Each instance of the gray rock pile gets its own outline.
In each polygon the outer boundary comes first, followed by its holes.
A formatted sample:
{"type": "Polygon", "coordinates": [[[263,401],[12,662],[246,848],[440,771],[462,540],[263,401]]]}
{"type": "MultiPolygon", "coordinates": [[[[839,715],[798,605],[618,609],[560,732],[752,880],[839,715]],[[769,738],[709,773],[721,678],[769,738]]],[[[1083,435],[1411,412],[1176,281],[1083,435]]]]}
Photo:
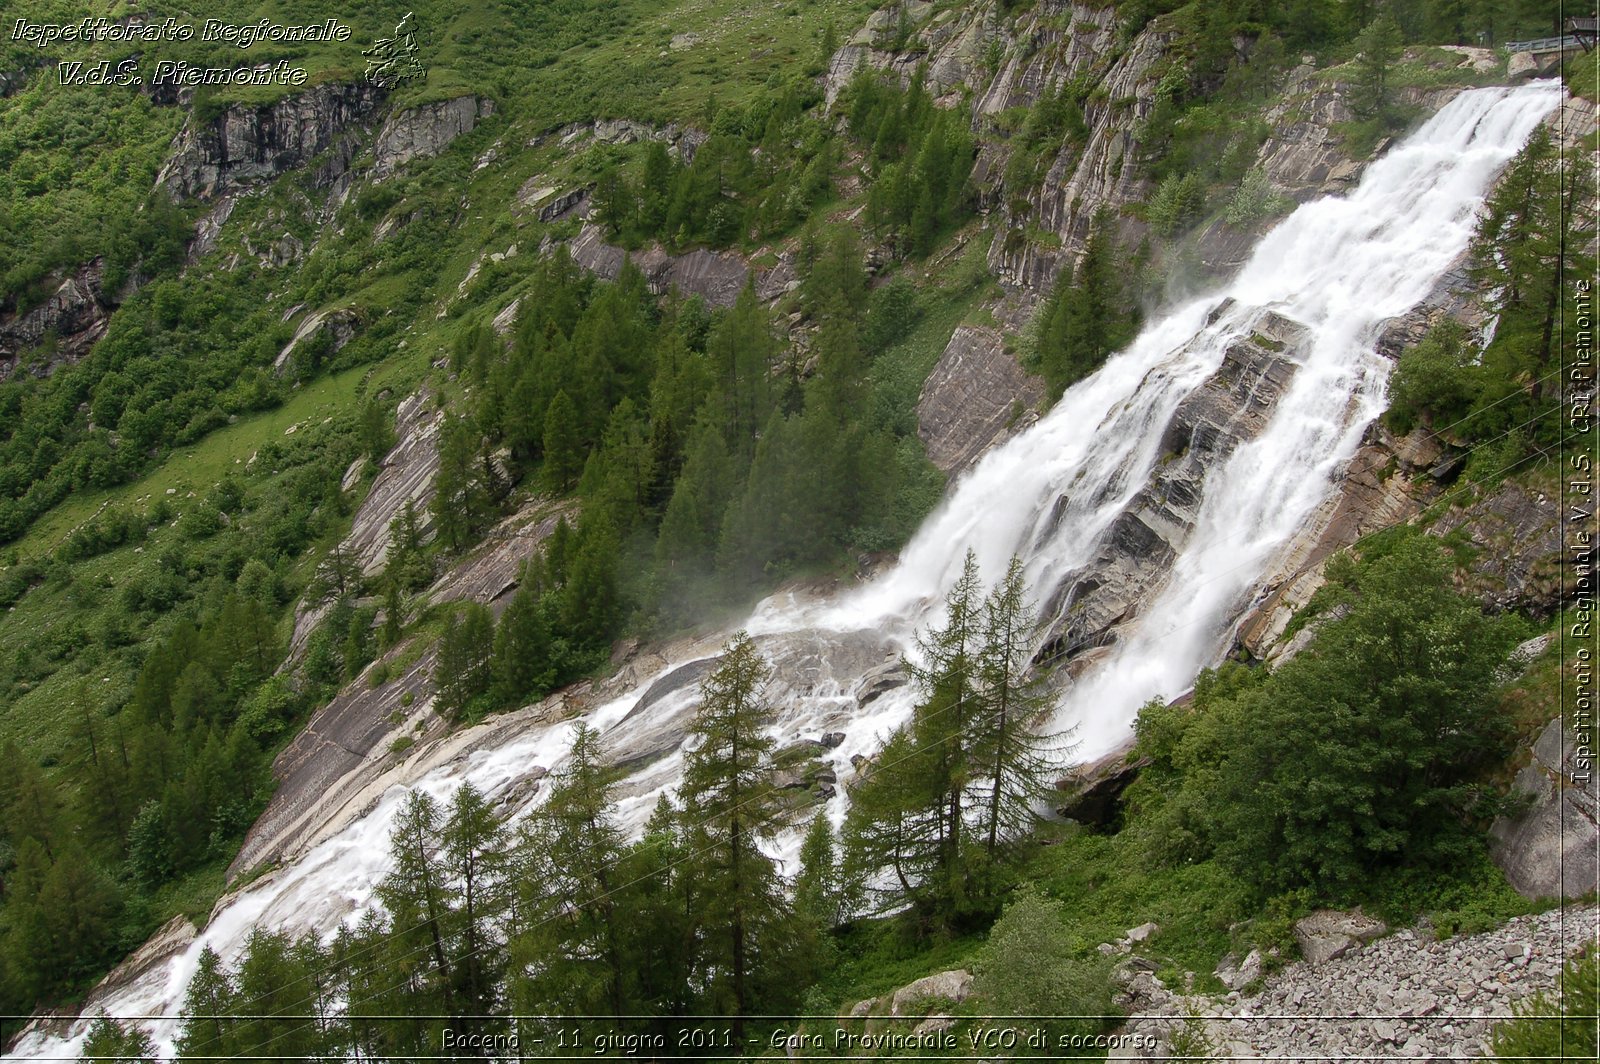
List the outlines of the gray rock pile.
{"type": "MultiPolygon", "coordinates": [[[[1518,918],[1493,931],[1436,941],[1429,929],[1405,930],[1361,944],[1376,922],[1356,914],[1318,913],[1297,927],[1297,936],[1340,947],[1322,962],[1296,961],[1268,977],[1254,996],[1235,990],[1222,997],[1179,994],[1166,987],[1143,958],[1131,957],[1118,967],[1123,1003],[1133,1017],[1124,1033],[1156,1037],[1158,1048],[1114,1051],[1109,1059],[1167,1059],[1182,1032],[1208,1040],[1216,1060],[1327,1060],[1366,1061],[1472,1059],[1489,1056],[1489,1037],[1495,1021],[1512,1015],[1512,1003],[1557,986],[1564,960],[1596,937],[1600,911],[1591,905],[1518,918]]],[[[1236,985],[1239,968],[1259,968],[1259,956],[1222,966],[1228,985],[1236,985]]]]}

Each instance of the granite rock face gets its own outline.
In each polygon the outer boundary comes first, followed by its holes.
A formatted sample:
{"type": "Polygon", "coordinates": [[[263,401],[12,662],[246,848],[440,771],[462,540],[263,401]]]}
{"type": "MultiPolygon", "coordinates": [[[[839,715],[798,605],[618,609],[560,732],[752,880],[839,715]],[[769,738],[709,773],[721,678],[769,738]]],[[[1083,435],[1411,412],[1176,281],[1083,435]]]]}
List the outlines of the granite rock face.
{"type": "Polygon", "coordinates": [[[524,564],[535,555],[563,517],[571,524],[577,524],[577,506],[570,500],[554,503],[536,500],[504,519],[486,534],[480,544],[436,580],[426,592],[429,602],[472,601],[487,604],[497,614],[507,605],[521,578],[524,564]]]}
{"type": "Polygon", "coordinates": [[[1004,350],[1001,335],[993,329],[978,326],[958,325],[939,360],[924,383],[917,407],[918,432],[930,460],[947,474],[961,471],[986,450],[1036,421],[1033,411],[1044,394],[1039,378],[1024,371],[1013,355],[1004,350]]]}
{"type": "MultiPolygon", "coordinates": [[[[696,249],[680,254],[670,254],[657,244],[632,254],[620,247],[606,243],[600,226],[586,223],[569,248],[575,264],[603,279],[614,280],[621,272],[624,262],[630,259],[644,275],[650,292],[660,295],[674,290],[684,296],[699,295],[712,307],[731,307],[750,279],[752,271],[745,259],[736,252],[696,249]]],[[[757,277],[760,285],[764,272],[757,277]]]]}
{"type": "MultiPolygon", "coordinates": [[[[438,464],[437,436],[444,415],[433,407],[432,393],[425,388],[401,402],[396,409],[395,445],[381,462],[379,472],[355,514],[342,546],[365,579],[381,573],[387,561],[390,525],[410,501],[413,505],[421,538],[425,541],[433,535],[433,517],[429,508],[438,464]]],[[[330,604],[312,604],[302,601],[297,608],[284,669],[297,666],[318,623],[326,614],[330,604]]]]}
{"type": "MultiPolygon", "coordinates": [[[[364,779],[367,763],[380,761],[397,738],[443,729],[443,724],[431,711],[434,652],[430,647],[394,678],[378,686],[370,679],[378,665],[370,666],[327,705],[319,709],[305,727],[274,760],[271,771],[278,785],[266,809],[253,825],[228,870],[230,878],[259,865],[287,858],[321,824],[335,814],[364,779]]],[[[402,643],[382,659],[384,663],[401,655],[408,646],[402,643]]]]}
{"type": "Polygon", "coordinates": [[[437,436],[444,414],[434,408],[432,393],[425,388],[401,402],[396,409],[395,444],[382,461],[380,470],[354,518],[345,545],[352,553],[365,578],[380,573],[387,561],[390,523],[399,516],[409,501],[413,506],[423,541],[431,538],[433,520],[429,508],[434,477],[438,468],[437,436]]]}
{"type": "MultiPolygon", "coordinates": [[[[1130,40],[1123,40],[1113,5],[1042,0],[1014,16],[1002,17],[997,4],[974,4],[940,10],[918,3],[888,3],[833,55],[824,78],[825,97],[832,104],[862,67],[881,69],[908,83],[920,65],[931,92],[942,106],[967,106],[980,147],[973,178],[992,236],[988,265],[1011,293],[1046,291],[1083,250],[1095,215],[1109,208],[1124,243],[1136,244],[1146,228],[1127,208],[1146,199],[1152,190],[1141,163],[1140,128],[1155,106],[1157,85],[1178,34],[1172,18],[1155,18],[1130,40]],[[1045,91],[1080,78],[1094,86],[1083,105],[1087,134],[1081,144],[1063,143],[1047,163],[1042,181],[1015,188],[1007,174],[1014,150],[1000,118],[1013,108],[1035,104],[1045,91]]],[[[1323,80],[1315,68],[1305,64],[1291,72],[1275,106],[1263,116],[1268,134],[1253,159],[1274,193],[1299,202],[1352,187],[1366,163],[1349,155],[1335,129],[1351,116],[1343,88],[1323,80]]],[[[1229,271],[1243,262],[1265,220],[1244,226],[1214,225],[1194,240],[1198,260],[1213,271],[1229,271]]],[[[1443,106],[1458,89],[1405,89],[1404,101],[1428,112],[1443,106]]],[[[1459,61],[1469,66],[1483,57],[1468,54],[1459,61]]]]}
{"type": "Polygon", "coordinates": [[[1593,726],[1581,737],[1558,717],[1550,721],[1531,748],[1531,761],[1516,776],[1512,790],[1530,800],[1530,807],[1520,815],[1499,820],[1491,828],[1491,853],[1513,887],[1528,898],[1581,897],[1593,890],[1600,874],[1600,795],[1594,775],[1593,726]]]}
{"type": "MultiPolygon", "coordinates": [[[[268,806],[250,832],[229,871],[230,877],[261,864],[288,858],[368,800],[374,782],[401,760],[396,741],[440,738],[449,728],[433,711],[435,646],[416,647],[408,640],[391,649],[324,706],[274,761],[273,774],[279,784],[268,806]]],[[[423,595],[427,604],[464,600],[483,602],[497,613],[505,607],[521,576],[522,563],[534,553],[571,507],[538,502],[498,524],[482,545],[444,572],[423,595]]],[[[396,456],[409,440],[414,448],[431,446],[433,419],[420,413],[425,396],[415,396],[401,406],[402,439],[386,460],[379,481],[391,470],[401,470],[377,504],[378,482],[369,494],[367,520],[357,513],[357,528],[380,529],[386,545],[388,524],[379,515],[416,488],[420,471],[436,466],[436,455],[396,456]]],[[[296,633],[300,648],[324,611],[320,608],[301,613],[296,633]]],[[[566,692],[548,699],[544,714],[568,705],[566,692]]],[[[371,551],[374,541],[364,538],[357,543],[354,529],[346,544],[353,549],[371,551]]]]}
{"type": "Polygon", "coordinates": [[[334,148],[327,163],[316,175],[318,185],[331,186],[348,168],[363,126],[375,115],[382,93],[367,83],[328,83],[263,106],[233,104],[207,120],[193,113],[175,138],[169,157],[156,178],[157,187],[166,189],[173,197],[209,199],[247,185],[267,181],[287,171],[304,167],[315,157],[334,148]]]}
{"type": "Polygon", "coordinates": [[[323,333],[327,333],[332,352],[342,349],[354,336],[358,325],[358,319],[355,313],[349,310],[319,310],[307,315],[299,324],[290,340],[280,351],[273,361],[273,370],[281,375],[288,367],[295,350],[323,333]]]}
{"type": "MultiPolygon", "coordinates": [[[[1564,567],[1567,587],[1577,587],[1576,564],[1593,565],[1592,546],[1582,560],[1563,548],[1562,517],[1559,498],[1509,479],[1490,492],[1450,509],[1429,530],[1440,537],[1461,530],[1476,551],[1468,590],[1478,596],[1486,608],[1497,612],[1516,607],[1547,616],[1561,605],[1564,567]]],[[[1592,512],[1586,520],[1591,545],[1595,540],[1595,520],[1592,512]]],[[[1569,521],[1568,533],[1581,526],[1578,520],[1569,521]]]]}
{"type": "Polygon", "coordinates": [[[1061,576],[1053,586],[1042,590],[1040,613],[1047,637],[1038,656],[1066,666],[1069,675],[1096,656],[1089,652],[1117,641],[1117,627],[1132,619],[1169,571],[1172,562],[1192,531],[1202,503],[1205,477],[1241,444],[1262,432],[1296,364],[1284,353],[1305,339],[1303,326],[1270,313],[1258,322],[1254,334],[1233,341],[1215,373],[1180,402],[1162,431],[1161,454],[1146,483],[1104,530],[1088,563],[1061,576]]]}
{"type": "Polygon", "coordinates": [[[372,180],[380,181],[393,175],[413,160],[432,157],[440,153],[456,138],[472,130],[480,119],[494,113],[493,100],[468,95],[424,105],[392,114],[380,130],[373,145],[372,180]]]}
{"type": "Polygon", "coordinates": [[[0,311],[0,381],[4,381],[24,367],[22,353],[36,346],[50,334],[58,341],[48,357],[40,359],[30,368],[39,375],[47,375],[63,362],[77,362],[104,335],[115,298],[102,289],[103,261],[96,259],[61,278],[56,288],[44,302],[22,314],[0,311]]]}

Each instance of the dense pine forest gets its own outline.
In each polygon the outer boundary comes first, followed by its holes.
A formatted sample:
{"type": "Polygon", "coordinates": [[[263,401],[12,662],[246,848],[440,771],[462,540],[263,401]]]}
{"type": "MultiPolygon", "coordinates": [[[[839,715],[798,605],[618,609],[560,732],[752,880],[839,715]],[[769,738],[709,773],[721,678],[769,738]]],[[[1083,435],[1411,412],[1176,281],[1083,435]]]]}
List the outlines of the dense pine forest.
{"type": "MultiPolygon", "coordinates": [[[[1258,158],[1319,91],[1339,98],[1328,139],[1359,165],[1381,156],[1457,88],[1506,81],[1505,62],[1463,70],[1448,51],[1562,33],[1573,4],[1428,0],[906,3],[475,0],[404,5],[358,0],[335,13],[354,29],[348,44],[171,45],[194,64],[294,61],[357,118],[290,165],[212,197],[173,177],[183,138],[278,106],[285,90],[205,86],[183,92],[62,86],[59,62],[143,55],[134,45],[0,43],[0,864],[0,1014],[7,1039],[37,1010],[76,1010],[110,970],[175,917],[203,926],[217,904],[278,865],[234,866],[309,721],[428,662],[422,701],[406,690],[390,724],[430,717],[362,757],[400,760],[451,733],[615,679],[635,652],[732,629],[765,594],[846,587],[884,570],[939,505],[958,466],[931,452],[923,402],[931,372],[960,330],[991,336],[1020,381],[997,421],[1024,428],[1129,344],[1145,324],[1215,281],[1217,244],[1246,246],[1301,201],[1258,158]],[[1105,22],[1108,52],[987,111],[930,56],[981,7],[965,64],[994,82],[1105,22]],[[395,455],[425,436],[436,460],[427,485],[379,522],[385,549],[364,555],[353,529],[395,455]],[[469,126],[387,173],[370,141],[386,120],[471,99],[469,126]],[[1131,156],[1122,201],[1041,206],[1119,121],[1131,156]],[[374,93],[360,52],[410,9],[422,27],[425,77],[374,93]],[[486,595],[450,594],[451,579],[537,526],[511,580],[486,595]],[[740,264],[742,284],[695,293],[647,272],[652,261],[740,264]],[[1107,70],[1144,47],[1157,51],[1145,83],[1108,85],[1107,70]],[[585,207],[553,212],[543,194],[571,189],[585,207]]],[[[1050,1047],[1118,1030],[1122,1011],[1104,942],[1159,919],[1162,975],[1206,985],[1224,952],[1294,956],[1293,922],[1317,909],[1359,905],[1398,926],[1424,917],[1443,934],[1482,930],[1546,904],[1516,892],[1490,858],[1489,825],[1522,809],[1510,788],[1524,746],[1561,707],[1562,645],[1517,659],[1517,645],[1570,624],[1572,596],[1487,589],[1466,523],[1433,524],[1504,488],[1558,496],[1574,362],[1572,278],[1594,276],[1593,132],[1571,146],[1542,126],[1500,176],[1476,220],[1458,279],[1493,327],[1438,313],[1397,342],[1379,434],[1434,443],[1444,457],[1416,521],[1362,529],[1289,622],[1298,653],[1267,663],[1240,646],[1180,699],[1140,709],[1115,814],[1093,824],[1057,816],[1076,737],[1041,726],[1072,665],[1039,635],[1064,606],[1010,567],[967,565],[901,665],[915,710],[842,780],[815,748],[774,737],[776,675],[756,633],[729,636],[701,676],[678,777],[638,833],[625,827],[635,795],[602,730],[575,716],[570,748],[522,810],[464,784],[444,799],[414,789],[389,832],[388,871],[361,917],[323,935],[257,927],[238,957],[201,952],[174,1047],[182,1059],[423,1059],[453,1030],[460,1055],[778,1056],[772,1037],[943,969],[971,969],[972,998],[949,1009],[956,1032],[989,1015],[1078,1016],[1047,1021],[1050,1047]]],[[[174,5],[23,0],[18,19],[203,17],[174,5]]],[[[110,1015],[78,1047],[83,1059],[160,1060],[148,1031],[110,1015]]],[[[300,0],[228,0],[202,16],[310,24],[331,14],[300,0]]],[[[1576,52],[1552,70],[1581,103],[1596,100],[1594,56],[1576,52]]],[[[1508,1059],[1548,1052],[1549,1024],[1501,1033],[1508,1059]]],[[[1536,550],[1496,526],[1502,554],[1536,550]]],[[[1570,984],[1592,993],[1593,950],[1570,984]]]]}

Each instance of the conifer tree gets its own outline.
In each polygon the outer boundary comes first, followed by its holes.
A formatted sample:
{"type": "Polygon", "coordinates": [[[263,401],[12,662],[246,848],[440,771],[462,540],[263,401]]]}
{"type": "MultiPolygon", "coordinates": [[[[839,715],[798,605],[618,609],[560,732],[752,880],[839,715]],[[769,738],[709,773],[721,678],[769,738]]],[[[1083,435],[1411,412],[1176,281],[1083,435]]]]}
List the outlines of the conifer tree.
{"type": "Polygon", "coordinates": [[[1038,357],[1053,396],[1058,397],[1065,388],[1098,369],[1106,359],[1132,339],[1139,320],[1129,295],[1128,282],[1119,268],[1108,217],[1097,217],[1083,256],[1070,274],[1062,272],[1039,335],[1038,357]]]}
{"type": "Polygon", "coordinates": [[[918,746],[909,728],[896,729],[849,787],[850,803],[843,832],[844,855],[842,870],[845,881],[879,899],[875,909],[888,909],[910,901],[926,921],[936,906],[936,886],[943,853],[938,826],[942,806],[929,751],[918,746]]]}
{"type": "Polygon", "coordinates": [[[564,494],[575,485],[584,463],[584,449],[579,430],[577,409],[570,398],[563,389],[557,392],[551,402],[544,421],[543,442],[544,463],[542,477],[543,488],[553,494],[564,494]]]}
{"type": "Polygon", "coordinates": [[[1017,559],[986,600],[982,598],[975,557],[969,550],[961,575],[946,598],[946,625],[918,638],[923,661],[907,664],[925,694],[907,725],[895,732],[852,786],[844,835],[848,878],[862,880],[890,904],[909,899],[927,921],[956,922],[992,909],[996,885],[989,876],[1001,845],[1026,831],[1034,802],[1046,789],[1049,752],[1059,744],[1056,737],[1036,735],[1029,729],[1044,701],[1028,671],[1033,623],[1017,559]]]}
{"type": "Polygon", "coordinates": [[[710,989],[709,1005],[734,1016],[735,1039],[742,1042],[743,1016],[755,1010],[757,969],[781,948],[768,934],[782,911],[773,861],[759,850],[760,841],[771,838],[782,828],[782,802],[772,780],[772,739],[766,732],[773,712],[764,695],[772,672],[748,635],[740,631],[724,646],[719,665],[702,682],[702,702],[689,731],[697,744],[686,756],[680,792],[689,822],[689,846],[705,855],[699,916],[708,931],[702,971],[710,989]]]}
{"type": "Polygon", "coordinates": [[[456,952],[453,962],[453,997],[470,1030],[486,1035],[495,1025],[488,1020],[501,1005],[500,987],[505,967],[504,941],[493,915],[508,884],[507,833],[488,800],[468,781],[453,794],[440,833],[440,857],[452,889],[454,911],[451,920],[456,952]]]}
{"type": "Polygon", "coordinates": [[[501,706],[512,706],[540,697],[556,685],[560,677],[559,664],[549,610],[531,573],[525,571],[517,590],[496,628],[491,666],[493,702],[501,706]]]}
{"type": "Polygon", "coordinates": [[[644,234],[659,237],[665,222],[675,168],[664,143],[653,139],[646,147],[639,190],[638,205],[640,228],[644,234]]]}
{"type": "Polygon", "coordinates": [[[623,615],[623,602],[618,585],[620,545],[616,529],[603,511],[585,515],[575,536],[560,609],[561,628],[577,646],[586,650],[599,650],[608,646],[623,615]]]}
{"type": "Polygon", "coordinates": [[[1027,602],[1021,559],[1014,555],[1003,578],[992,590],[984,604],[983,645],[979,660],[982,689],[981,711],[973,718],[973,732],[970,742],[974,761],[989,777],[986,853],[992,867],[1000,844],[1021,835],[1031,826],[1035,805],[1048,793],[1050,761],[1046,754],[1062,755],[1059,737],[1042,736],[1033,730],[1034,720],[1047,703],[1038,677],[1029,673],[1036,622],[1031,605],[1027,602]]]}
{"type": "Polygon", "coordinates": [[[125,1026],[101,1014],[92,1025],[79,1058],[82,1063],[99,1062],[106,1064],[158,1064],[159,1059],[153,1041],[148,1034],[136,1026],[125,1026]]]}
{"type": "Polygon", "coordinates": [[[691,1011],[697,946],[702,930],[696,921],[698,865],[692,852],[687,850],[677,812],[663,793],[645,826],[643,836],[624,851],[616,879],[628,885],[622,928],[622,953],[628,958],[636,1011],[655,1018],[646,1027],[663,1036],[674,1029],[671,1017],[691,1011]]]}
{"type": "Polygon", "coordinates": [[[741,292],[734,306],[714,329],[708,339],[707,350],[717,375],[717,383],[725,408],[725,421],[729,448],[747,462],[754,451],[757,431],[765,422],[772,408],[771,368],[777,360],[778,349],[765,308],[756,294],[752,283],[741,292]]]}
{"type": "Polygon", "coordinates": [[[377,888],[377,895],[389,914],[395,930],[388,940],[395,948],[396,966],[392,974],[401,975],[406,986],[406,1009],[417,1013],[454,1016],[456,1008],[448,936],[453,915],[453,896],[439,857],[441,830],[439,810],[433,798],[422,790],[413,790],[405,797],[390,834],[390,850],[393,868],[377,888]]]}
{"type": "Polygon", "coordinates": [[[604,765],[600,735],[583,721],[576,724],[567,761],[555,776],[549,795],[532,816],[518,843],[522,899],[521,919],[524,929],[513,946],[517,976],[513,994],[520,1011],[614,1018],[603,1027],[615,1028],[617,1019],[630,1012],[630,963],[625,951],[621,889],[618,865],[624,849],[622,834],[616,823],[610,770],[604,765]]]}
{"type": "Polygon", "coordinates": [[[661,602],[664,609],[672,611],[686,607],[685,592],[710,572],[723,522],[736,488],[734,467],[721,431],[714,419],[704,418],[695,424],[687,449],[687,457],[661,521],[655,555],[663,583],[661,602]]]}
{"type": "Polygon", "coordinates": [[[439,465],[434,484],[435,493],[431,505],[440,539],[452,549],[461,550],[478,529],[485,510],[485,502],[478,464],[478,439],[465,418],[448,418],[440,431],[439,465]]]}
{"type": "Polygon", "coordinates": [[[468,602],[450,622],[440,640],[433,675],[436,691],[436,707],[441,714],[457,719],[469,710],[476,699],[488,691],[492,680],[491,663],[494,644],[494,624],[491,612],[480,603],[468,602]]]}
{"type": "MultiPolygon", "coordinates": [[[[1583,211],[1583,189],[1593,189],[1593,164],[1580,152],[1564,160],[1547,129],[1540,127],[1517,156],[1486,203],[1473,250],[1475,274],[1487,285],[1500,316],[1486,363],[1501,371],[1495,375],[1521,386],[1522,373],[1533,376],[1532,397],[1537,403],[1552,386],[1545,378],[1559,362],[1557,335],[1563,312],[1560,295],[1564,278],[1592,274],[1593,259],[1587,256],[1583,242],[1569,235],[1575,218],[1583,211]]],[[[1488,405],[1505,401],[1508,390],[1482,397],[1488,405]]],[[[1513,423],[1526,417],[1512,414],[1513,423]]]]}
{"type": "Polygon", "coordinates": [[[968,549],[961,574],[946,597],[946,625],[917,638],[923,661],[910,663],[910,670],[926,695],[913,718],[912,731],[920,747],[927,751],[934,765],[941,806],[938,834],[943,850],[941,864],[946,875],[955,876],[964,840],[966,814],[963,792],[976,773],[970,748],[971,722],[979,711],[979,668],[982,652],[981,586],[974,551],[968,549]]]}
{"type": "Polygon", "coordinates": [[[287,935],[257,927],[251,931],[233,977],[236,982],[234,1029],[231,1036],[240,1053],[256,1052],[290,1059],[315,1059],[322,1051],[330,1004],[323,981],[327,962],[312,936],[298,945],[287,935]]]}
{"type": "Polygon", "coordinates": [[[183,1009],[184,1020],[175,1046],[180,1059],[208,1064],[219,1064],[236,1054],[238,1047],[234,1036],[236,991],[230,975],[214,950],[205,945],[199,957],[196,970],[187,987],[183,1009]]]}
{"type": "Polygon", "coordinates": [[[386,648],[394,646],[402,637],[404,625],[404,606],[398,579],[385,579],[384,618],[384,625],[382,633],[382,645],[386,648]]]}
{"type": "Polygon", "coordinates": [[[1358,54],[1357,73],[1352,94],[1352,106],[1358,115],[1388,123],[1392,117],[1393,90],[1390,84],[1390,72],[1401,51],[1404,42],[1399,26],[1386,10],[1370,23],[1355,40],[1358,54]]]}
{"type": "Polygon", "coordinates": [[[391,521],[389,527],[389,546],[386,575],[404,591],[418,591],[432,579],[432,568],[422,553],[421,534],[414,501],[408,498],[400,511],[391,521]]]}

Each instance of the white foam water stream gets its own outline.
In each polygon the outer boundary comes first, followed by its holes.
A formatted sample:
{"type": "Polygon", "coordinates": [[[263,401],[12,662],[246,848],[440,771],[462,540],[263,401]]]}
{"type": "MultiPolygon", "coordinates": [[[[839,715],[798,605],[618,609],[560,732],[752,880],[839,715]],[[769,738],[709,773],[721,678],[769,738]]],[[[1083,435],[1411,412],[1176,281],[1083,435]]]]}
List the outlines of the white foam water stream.
{"type": "MultiPolygon", "coordinates": [[[[1180,403],[1218,370],[1228,347],[1273,313],[1305,326],[1307,339],[1283,354],[1297,365],[1263,429],[1207,472],[1198,515],[1172,562],[1113,648],[1062,690],[1056,723],[1076,729],[1078,759],[1106,752],[1126,737],[1138,707],[1152,697],[1174,697],[1221,654],[1274,559],[1292,546],[1382,405],[1387,364],[1371,347],[1383,324],[1421,301],[1468,245],[1479,206],[1495,176],[1564,94],[1554,83],[1465,91],[1368,170],[1353,193],[1304,204],[1263,238],[1240,273],[1217,292],[1167,312],[1095,374],[1073,387],[1043,420],[985,456],[959,480],[890,570],[860,587],[825,600],[778,594],[760,603],[745,625],[776,665],[777,736],[783,743],[839,730],[846,740],[828,752],[841,780],[850,777],[852,755],[869,755],[911,712],[915,692],[905,685],[868,698],[863,690],[901,654],[915,654],[914,633],[938,622],[943,598],[971,547],[988,582],[1000,575],[1013,553],[1022,557],[1029,586],[1040,596],[1094,560],[1104,533],[1151,478],[1164,432],[1180,403]]],[[[537,727],[428,771],[402,771],[376,806],[290,863],[226,900],[196,942],[96,1003],[96,1010],[141,1021],[170,1056],[187,983],[205,945],[232,961],[255,926],[327,935],[368,908],[387,865],[389,823],[411,787],[444,801],[465,780],[492,796],[505,796],[533,765],[552,766],[564,755],[571,725],[537,727]]],[[[715,649],[714,639],[589,715],[614,752],[651,753],[622,785],[621,820],[637,831],[659,795],[677,783],[683,725],[694,706],[698,684],[671,675],[715,649]]],[[[62,1037],[29,1032],[7,1059],[71,1058],[85,1038],[86,1019],[62,1037]]],[[[832,799],[831,812],[842,818],[843,794],[832,799]]]]}

